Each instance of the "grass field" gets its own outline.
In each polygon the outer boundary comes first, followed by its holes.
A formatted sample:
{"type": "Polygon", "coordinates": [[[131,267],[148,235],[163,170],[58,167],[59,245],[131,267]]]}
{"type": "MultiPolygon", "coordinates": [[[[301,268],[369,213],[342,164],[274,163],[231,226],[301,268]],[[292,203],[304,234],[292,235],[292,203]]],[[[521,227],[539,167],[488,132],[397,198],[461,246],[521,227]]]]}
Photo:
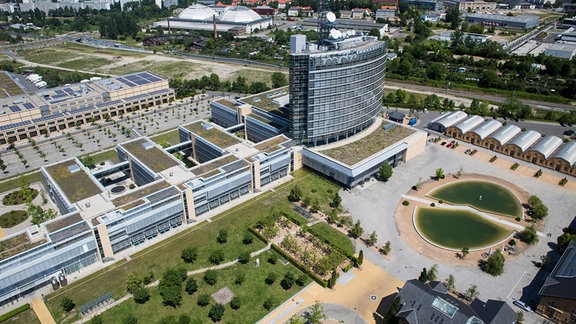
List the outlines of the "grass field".
{"type": "Polygon", "coordinates": [[[97,71],[97,68],[113,63],[113,61],[108,59],[97,57],[91,57],[87,58],[83,58],[72,60],[58,64],[57,66],[65,68],[73,69],[78,70],[97,71]]]}
{"type": "Polygon", "coordinates": [[[150,137],[151,140],[159,144],[165,142],[169,144],[170,146],[181,143],[180,142],[179,136],[179,132],[178,129],[174,129],[174,130],[150,137]]]}
{"type": "Polygon", "coordinates": [[[167,78],[172,78],[186,75],[191,70],[199,66],[198,64],[187,62],[167,61],[159,62],[148,60],[144,60],[137,62],[123,65],[116,67],[108,72],[119,75],[127,74],[147,70],[167,78]]]}
{"type": "Polygon", "coordinates": [[[247,227],[252,225],[259,219],[270,212],[272,208],[279,208],[294,214],[291,203],[286,198],[294,183],[298,183],[304,194],[309,194],[317,198],[322,206],[328,206],[330,199],[339,187],[327,180],[302,170],[293,173],[295,179],[291,182],[280,186],[273,192],[268,192],[221,214],[212,218],[212,222],[198,225],[182,233],[178,234],[132,256],[130,261],[114,265],[87,278],[62,289],[48,296],[47,306],[57,321],[74,321],[78,315],[67,318],[59,305],[64,296],[69,296],[79,306],[87,303],[108,291],[112,292],[114,297],[118,298],[126,294],[125,287],[126,274],[133,271],[142,274],[152,271],[158,277],[167,268],[178,265],[184,265],[180,258],[181,249],[188,246],[198,246],[198,257],[195,263],[187,266],[188,271],[210,266],[207,256],[215,249],[222,249],[225,254],[225,262],[236,259],[240,254],[247,251],[252,252],[262,248],[265,244],[255,239],[251,245],[247,246],[241,243],[243,237],[247,227]],[[226,229],[229,234],[228,242],[223,245],[216,243],[216,235],[220,229],[226,229]]]}
{"type": "Polygon", "coordinates": [[[337,230],[333,228],[329,225],[325,223],[319,223],[312,226],[311,227],[314,231],[319,236],[331,242],[350,255],[355,253],[355,249],[351,241],[348,237],[337,230]]]}
{"type": "MultiPolygon", "coordinates": [[[[258,82],[263,82],[267,84],[270,88],[272,84],[271,77],[274,71],[269,71],[271,72],[265,71],[245,69],[241,69],[233,73],[233,75],[228,79],[231,81],[235,80],[239,76],[246,78],[247,84],[258,82]]],[[[286,80],[288,77],[286,74],[286,80]]]]}
{"type": "MultiPolygon", "coordinates": [[[[20,175],[16,175],[0,183],[0,193],[4,192],[18,188],[20,188],[20,175]]],[[[42,177],[40,171],[29,174],[23,176],[25,181],[29,184],[36,182],[41,181],[42,177]]]]}
{"type": "Polygon", "coordinates": [[[227,323],[255,323],[269,312],[263,307],[264,301],[271,297],[274,301],[274,308],[294,294],[301,288],[295,284],[291,289],[285,290],[280,286],[280,282],[286,272],[291,271],[297,278],[301,272],[290,264],[284,265],[279,262],[273,265],[265,261],[268,255],[273,252],[268,251],[260,256],[260,267],[255,267],[252,261],[245,265],[239,264],[217,271],[218,277],[217,283],[213,286],[206,284],[202,278],[202,274],[193,276],[198,284],[198,291],[190,295],[183,291],[183,301],[181,307],[173,308],[164,305],[156,287],[150,289],[151,298],[145,305],[139,305],[131,299],[103,313],[102,318],[105,323],[111,323],[123,318],[127,314],[131,314],[138,318],[138,323],[156,323],[162,318],[169,315],[178,317],[183,314],[190,316],[193,323],[206,323],[211,322],[207,315],[211,306],[216,302],[211,298],[211,304],[205,307],[201,307],[197,305],[198,296],[204,293],[211,294],[224,287],[228,287],[241,300],[241,307],[237,310],[233,310],[229,305],[225,306],[224,316],[220,322],[227,323]],[[271,271],[277,275],[276,281],[270,285],[265,283],[266,278],[271,271]],[[235,285],[234,280],[239,273],[246,275],[243,285],[235,285]]]}
{"type": "Polygon", "coordinates": [[[10,323],[18,324],[23,324],[21,323],[29,324],[33,324],[40,323],[35,313],[32,309],[29,309],[21,313],[2,322],[2,323],[7,324],[12,324],[10,323]]]}

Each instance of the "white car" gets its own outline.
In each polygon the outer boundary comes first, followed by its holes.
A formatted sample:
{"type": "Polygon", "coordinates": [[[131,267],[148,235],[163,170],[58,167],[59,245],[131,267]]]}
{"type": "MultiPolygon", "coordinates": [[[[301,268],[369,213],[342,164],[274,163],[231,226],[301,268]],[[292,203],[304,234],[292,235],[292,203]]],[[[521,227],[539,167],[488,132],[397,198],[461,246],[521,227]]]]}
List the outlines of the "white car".
{"type": "Polygon", "coordinates": [[[532,311],[530,307],[531,306],[526,305],[523,301],[519,300],[515,300],[513,303],[520,308],[528,312],[530,312],[532,311]]]}

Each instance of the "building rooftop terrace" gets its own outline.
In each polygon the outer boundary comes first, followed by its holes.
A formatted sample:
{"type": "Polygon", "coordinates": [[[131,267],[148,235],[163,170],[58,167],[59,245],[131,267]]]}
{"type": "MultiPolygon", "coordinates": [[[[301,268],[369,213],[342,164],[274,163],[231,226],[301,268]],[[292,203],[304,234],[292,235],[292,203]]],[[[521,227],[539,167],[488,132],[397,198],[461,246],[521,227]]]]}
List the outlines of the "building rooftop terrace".
{"type": "Polygon", "coordinates": [[[185,125],[183,126],[193,133],[199,136],[217,146],[221,148],[225,148],[241,142],[238,138],[218,128],[213,126],[209,128],[203,127],[204,123],[197,122],[185,125]]]}
{"type": "Polygon", "coordinates": [[[140,188],[135,191],[128,194],[115,199],[111,202],[117,207],[119,207],[133,202],[132,207],[128,208],[123,207],[122,209],[126,210],[135,207],[141,203],[136,201],[167,187],[171,185],[165,181],[161,181],[151,185],[140,188]]]}
{"type": "Polygon", "coordinates": [[[44,239],[34,242],[30,242],[27,235],[23,233],[7,239],[5,239],[0,241],[0,261],[6,259],[37,246],[48,242],[44,239]]]}
{"type": "Polygon", "coordinates": [[[64,193],[70,202],[74,203],[79,201],[101,193],[102,191],[98,185],[90,178],[92,177],[83,171],[85,170],[77,164],[75,160],[69,160],[61,163],[45,167],[47,171],[64,193]]]}
{"type": "Polygon", "coordinates": [[[178,165],[178,162],[172,158],[169,154],[162,150],[145,139],[137,139],[139,140],[121,144],[122,147],[152,170],[157,173],[178,165]]]}
{"type": "Polygon", "coordinates": [[[378,128],[371,133],[354,141],[341,146],[319,151],[324,154],[347,165],[351,166],[365,159],[413,134],[415,131],[399,125],[385,131],[382,126],[387,124],[383,123],[378,128]]]}
{"type": "Polygon", "coordinates": [[[221,158],[212,162],[209,162],[201,165],[192,169],[191,171],[195,174],[199,176],[209,177],[217,173],[212,172],[214,171],[220,167],[227,164],[237,160],[238,158],[232,155],[230,155],[223,158],[221,158]]]}

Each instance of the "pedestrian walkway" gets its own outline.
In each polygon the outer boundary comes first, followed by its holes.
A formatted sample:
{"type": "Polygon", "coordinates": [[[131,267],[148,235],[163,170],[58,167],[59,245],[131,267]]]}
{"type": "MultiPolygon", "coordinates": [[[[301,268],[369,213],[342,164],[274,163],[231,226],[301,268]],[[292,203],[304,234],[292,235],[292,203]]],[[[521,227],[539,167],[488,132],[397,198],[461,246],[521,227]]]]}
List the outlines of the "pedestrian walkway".
{"type": "Polygon", "coordinates": [[[56,323],[41,297],[40,297],[33,299],[31,302],[31,307],[35,313],[40,322],[40,323],[45,324],[57,324],[56,323]]]}

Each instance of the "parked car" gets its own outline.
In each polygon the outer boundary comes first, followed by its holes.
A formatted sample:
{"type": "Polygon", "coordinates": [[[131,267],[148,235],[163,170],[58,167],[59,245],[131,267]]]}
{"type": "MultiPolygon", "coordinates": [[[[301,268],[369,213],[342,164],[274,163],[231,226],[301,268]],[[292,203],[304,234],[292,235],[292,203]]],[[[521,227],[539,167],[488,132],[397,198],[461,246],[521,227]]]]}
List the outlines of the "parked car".
{"type": "Polygon", "coordinates": [[[566,130],[563,134],[568,136],[572,136],[572,135],[576,134],[576,132],[573,130],[566,130]]]}
{"type": "Polygon", "coordinates": [[[523,301],[519,300],[516,300],[512,303],[518,307],[528,312],[530,312],[532,311],[530,307],[531,306],[526,305],[523,301]]]}
{"type": "Polygon", "coordinates": [[[444,141],[442,142],[441,143],[442,146],[446,145],[446,142],[444,141]]]}
{"type": "Polygon", "coordinates": [[[471,149],[467,149],[465,152],[465,154],[469,154],[471,151],[471,149]]]}
{"type": "Polygon", "coordinates": [[[453,144],[451,143],[449,143],[445,146],[448,148],[452,147],[453,144]]]}

